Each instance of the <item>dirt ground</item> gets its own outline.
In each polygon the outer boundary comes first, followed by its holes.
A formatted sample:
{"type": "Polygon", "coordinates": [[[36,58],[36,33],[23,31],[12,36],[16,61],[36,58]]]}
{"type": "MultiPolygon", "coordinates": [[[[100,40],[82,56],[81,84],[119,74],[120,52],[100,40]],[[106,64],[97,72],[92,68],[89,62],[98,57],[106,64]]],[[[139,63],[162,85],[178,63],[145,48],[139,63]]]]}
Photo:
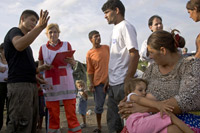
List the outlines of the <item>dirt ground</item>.
{"type": "MultiPolygon", "coordinates": [[[[88,100],[88,106],[87,110],[91,109],[92,110],[92,114],[91,115],[87,115],[86,119],[87,125],[87,127],[82,129],[82,132],[85,133],[92,133],[97,127],[96,116],[94,112],[94,105],[95,105],[94,103],[93,96],[90,96],[88,100]]],[[[60,108],[60,122],[61,132],[63,133],[67,133],[67,121],[65,115],[64,108],[62,105],[60,108]]],[[[106,121],[107,105],[107,100],[104,105],[104,111],[102,115],[102,133],[108,133],[107,125],[106,121]]],[[[1,133],[6,133],[5,129],[6,129],[5,125],[6,111],[4,113],[4,125],[1,131],[0,132],[1,133]]],[[[43,121],[43,126],[42,130],[37,132],[38,133],[46,133],[45,127],[45,123],[43,121]]],[[[78,119],[81,124],[82,122],[81,115],[77,114],[78,119]]]]}

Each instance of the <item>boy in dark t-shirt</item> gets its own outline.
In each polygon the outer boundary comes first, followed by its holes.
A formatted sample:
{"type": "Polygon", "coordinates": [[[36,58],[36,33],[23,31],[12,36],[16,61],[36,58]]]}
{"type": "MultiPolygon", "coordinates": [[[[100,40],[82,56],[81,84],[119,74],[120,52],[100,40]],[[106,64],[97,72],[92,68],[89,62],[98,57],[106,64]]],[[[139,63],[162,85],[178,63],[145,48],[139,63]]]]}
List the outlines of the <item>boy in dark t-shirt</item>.
{"type": "Polygon", "coordinates": [[[12,43],[12,39],[16,36],[24,36],[23,32],[18,28],[17,27],[13,27],[8,33],[5,38],[6,45],[5,46],[5,51],[6,60],[8,61],[9,69],[8,83],[25,82],[30,82],[35,83],[36,81],[35,77],[36,71],[35,65],[32,53],[30,46],[28,46],[22,51],[18,51],[14,46],[12,43]]]}
{"type": "Polygon", "coordinates": [[[4,40],[5,46],[4,44],[5,53],[6,61],[7,59],[9,69],[8,74],[8,102],[9,100],[8,109],[8,113],[10,120],[7,126],[7,132],[9,133],[14,132],[29,133],[36,133],[36,127],[38,112],[38,92],[36,84],[36,70],[33,57],[32,51],[30,47],[31,44],[42,31],[46,26],[49,20],[48,11],[41,10],[39,17],[35,11],[29,10],[24,10],[20,18],[19,27],[15,27],[9,30],[4,40]],[[37,25],[38,19],[39,21],[38,25],[37,25]]]}

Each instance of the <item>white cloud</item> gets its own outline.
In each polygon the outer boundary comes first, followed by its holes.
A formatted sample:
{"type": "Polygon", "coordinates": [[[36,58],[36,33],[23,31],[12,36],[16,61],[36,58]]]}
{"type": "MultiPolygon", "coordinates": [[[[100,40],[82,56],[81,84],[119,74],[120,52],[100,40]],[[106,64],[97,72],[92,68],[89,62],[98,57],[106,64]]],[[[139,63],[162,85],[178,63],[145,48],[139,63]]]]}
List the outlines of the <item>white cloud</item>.
{"type": "Polygon", "coordinates": [[[44,0],[43,2],[39,3],[37,7],[40,9],[45,9],[43,8],[50,10],[54,9],[55,10],[66,9],[70,7],[70,6],[74,6],[77,2],[79,0],[44,0]]]}
{"type": "MultiPolygon", "coordinates": [[[[49,23],[59,23],[61,31],[60,39],[64,41],[68,41],[72,44],[72,48],[76,50],[75,58],[81,61],[85,61],[85,57],[87,52],[92,46],[88,38],[88,33],[92,30],[96,29],[100,32],[102,39],[102,43],[108,44],[113,25],[108,25],[106,20],[104,19],[104,15],[101,9],[102,6],[106,0],[14,0],[1,0],[0,7],[0,14],[2,19],[0,23],[1,29],[0,37],[0,41],[2,41],[7,31],[12,27],[18,25],[19,17],[21,13],[24,9],[33,9],[39,13],[40,9],[47,9],[49,12],[51,17],[49,23]]],[[[135,27],[137,31],[139,48],[141,44],[152,32],[148,29],[147,22],[150,16],[156,14],[160,15],[163,19],[164,27],[165,30],[169,30],[175,28],[179,29],[181,31],[181,35],[185,37],[189,51],[195,50],[194,40],[199,32],[198,28],[200,23],[195,23],[190,19],[185,7],[188,0],[137,0],[139,1],[131,0],[122,0],[126,8],[126,19],[132,23],[135,27]]],[[[35,59],[37,59],[39,49],[41,45],[47,42],[44,30],[39,37],[35,40],[31,46],[33,50],[35,59]]]]}

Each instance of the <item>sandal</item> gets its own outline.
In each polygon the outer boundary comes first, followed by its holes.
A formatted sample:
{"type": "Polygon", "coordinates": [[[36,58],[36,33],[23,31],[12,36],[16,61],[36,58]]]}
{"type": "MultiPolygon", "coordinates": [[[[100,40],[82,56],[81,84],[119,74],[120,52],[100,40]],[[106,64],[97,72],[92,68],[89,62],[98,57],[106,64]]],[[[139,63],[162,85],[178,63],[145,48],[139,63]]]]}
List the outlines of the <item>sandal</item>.
{"type": "Polygon", "coordinates": [[[92,132],[95,133],[101,133],[101,130],[100,129],[96,129],[92,132]]]}

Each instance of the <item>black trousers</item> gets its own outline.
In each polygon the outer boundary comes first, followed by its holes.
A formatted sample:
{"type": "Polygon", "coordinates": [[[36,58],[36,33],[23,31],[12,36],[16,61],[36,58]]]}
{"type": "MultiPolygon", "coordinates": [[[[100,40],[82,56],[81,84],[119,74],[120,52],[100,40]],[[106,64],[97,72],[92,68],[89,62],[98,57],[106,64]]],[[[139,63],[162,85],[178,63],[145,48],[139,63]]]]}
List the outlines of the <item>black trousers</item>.
{"type": "Polygon", "coordinates": [[[3,125],[3,117],[4,107],[5,101],[7,97],[7,83],[3,82],[0,82],[0,131],[3,125]]]}

